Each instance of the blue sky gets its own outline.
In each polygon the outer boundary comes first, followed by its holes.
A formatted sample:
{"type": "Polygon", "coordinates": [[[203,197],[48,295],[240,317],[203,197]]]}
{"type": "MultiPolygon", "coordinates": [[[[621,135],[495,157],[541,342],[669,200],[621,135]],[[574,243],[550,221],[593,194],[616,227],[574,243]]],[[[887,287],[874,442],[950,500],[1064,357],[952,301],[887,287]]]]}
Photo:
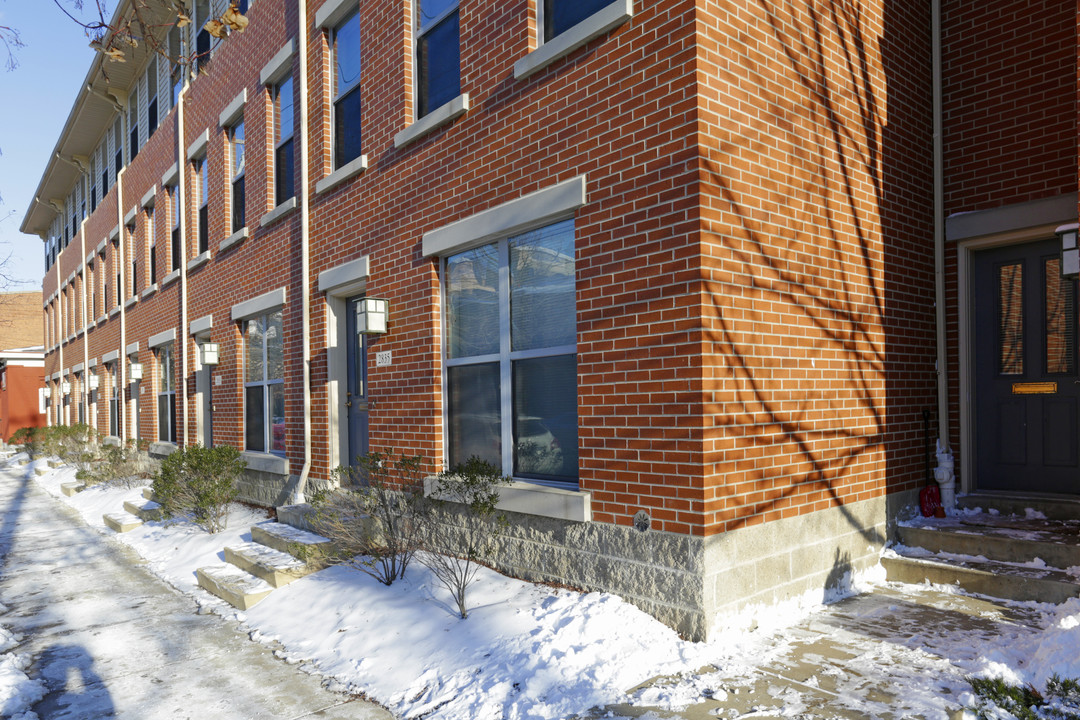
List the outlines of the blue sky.
{"type": "Polygon", "coordinates": [[[6,70],[6,53],[0,56],[0,175],[0,258],[12,253],[5,270],[24,283],[11,290],[40,290],[44,266],[42,241],[37,236],[21,234],[18,230],[93,56],[83,29],[63,14],[52,0],[0,0],[0,24],[18,29],[26,46],[15,51],[19,67],[11,71],[6,70]]]}

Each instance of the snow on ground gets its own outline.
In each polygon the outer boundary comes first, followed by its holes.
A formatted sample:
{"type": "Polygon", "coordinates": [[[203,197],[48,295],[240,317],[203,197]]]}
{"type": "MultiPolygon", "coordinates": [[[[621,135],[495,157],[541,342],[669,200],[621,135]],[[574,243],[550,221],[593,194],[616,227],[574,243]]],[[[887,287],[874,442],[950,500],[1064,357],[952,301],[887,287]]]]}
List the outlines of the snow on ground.
{"type": "MultiPolygon", "coordinates": [[[[280,658],[327,677],[334,688],[367,695],[403,718],[537,719],[566,718],[617,702],[677,711],[709,698],[722,701],[729,689],[770,679],[765,667],[786,662],[795,648],[808,646],[816,623],[821,637],[843,637],[837,607],[821,607],[821,593],[723,620],[723,629],[711,643],[691,643],[615,595],[559,590],[511,579],[483,568],[469,592],[470,618],[461,621],[450,596],[425,567],[414,562],[404,579],[387,588],[368,576],[338,565],[280,588],[244,614],[196,587],[195,568],[222,562],[224,545],[250,540],[249,526],[265,517],[235,505],[226,531],[211,536],[187,523],[149,523],[119,536],[103,526],[102,513],[120,511],[124,500],[142,499],[139,490],[95,487],[68,498],[60,493],[60,484],[74,479],[72,469],[60,469],[35,479],[43,488],[80,512],[88,524],[139,552],[155,573],[204,607],[241,623],[253,639],[271,646],[280,658]],[[632,692],[632,688],[655,676],[668,676],[667,680],[632,692]]],[[[844,663],[826,664],[802,682],[768,689],[782,715],[793,718],[818,703],[819,689],[841,706],[870,717],[889,710],[869,687],[904,687],[904,716],[945,717],[968,689],[965,676],[997,676],[1042,688],[1050,674],[1080,677],[1080,600],[1024,610],[1042,618],[1035,630],[1019,626],[1010,637],[976,642],[969,633],[914,632],[887,624],[896,607],[885,600],[848,613],[846,623],[876,628],[850,641],[857,655],[844,663]]],[[[28,682],[17,655],[0,655],[0,704],[22,696],[33,702],[35,689],[19,690],[28,682]]],[[[845,584],[854,593],[884,587],[883,571],[878,568],[845,584]]],[[[932,592],[948,597],[943,588],[904,586],[901,593],[932,592]]]]}

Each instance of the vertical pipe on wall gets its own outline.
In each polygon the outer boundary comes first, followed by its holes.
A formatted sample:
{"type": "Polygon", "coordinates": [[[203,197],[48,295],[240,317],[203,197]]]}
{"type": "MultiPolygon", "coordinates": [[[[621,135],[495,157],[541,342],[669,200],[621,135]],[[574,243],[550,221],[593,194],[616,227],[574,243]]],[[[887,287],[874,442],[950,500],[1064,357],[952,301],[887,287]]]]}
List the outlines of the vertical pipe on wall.
{"type": "Polygon", "coordinates": [[[941,42],[941,0],[932,0],[931,6],[932,18],[933,173],[935,295],[937,394],[939,439],[943,449],[950,448],[946,321],[944,213],[943,162],[942,75],[941,42]]]}
{"type": "Polygon", "coordinates": [[[178,237],[182,247],[179,264],[180,324],[177,341],[180,346],[182,371],[179,375],[179,384],[181,388],[181,399],[177,406],[183,409],[183,445],[188,446],[188,416],[187,393],[188,347],[193,340],[188,333],[188,319],[187,259],[186,254],[187,242],[186,227],[187,223],[186,188],[188,164],[186,152],[184,117],[184,101],[191,82],[190,72],[185,72],[183,85],[177,96],[176,107],[177,170],[176,211],[178,215],[178,237]]]}
{"type": "Polygon", "coordinates": [[[304,463],[299,475],[293,499],[295,503],[304,503],[304,492],[310,470],[312,454],[311,411],[310,284],[309,190],[308,135],[308,93],[307,60],[308,38],[306,0],[298,2],[298,35],[300,112],[299,116],[300,156],[300,169],[301,279],[302,342],[304,463]]]}

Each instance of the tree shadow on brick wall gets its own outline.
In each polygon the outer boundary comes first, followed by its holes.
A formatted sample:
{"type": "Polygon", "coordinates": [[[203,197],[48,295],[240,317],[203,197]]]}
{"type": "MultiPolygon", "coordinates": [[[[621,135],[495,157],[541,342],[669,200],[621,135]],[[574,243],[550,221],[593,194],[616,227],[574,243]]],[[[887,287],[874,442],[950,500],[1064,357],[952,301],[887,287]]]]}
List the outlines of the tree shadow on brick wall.
{"type": "Polygon", "coordinates": [[[799,506],[838,507],[870,542],[885,539],[849,512],[846,503],[913,486],[921,469],[920,412],[933,397],[932,261],[928,114],[929,38],[913,37],[911,23],[929,23],[928,13],[916,9],[906,16],[888,1],[881,27],[859,1],[759,0],[759,15],[767,18],[768,48],[781,51],[767,71],[783,68],[777,82],[752,57],[717,78],[721,86],[731,73],[743,73],[738,81],[756,84],[764,103],[732,130],[718,129],[712,151],[703,157],[701,180],[714,205],[704,223],[704,251],[714,257],[718,271],[703,273],[703,294],[716,316],[704,328],[716,358],[717,393],[705,412],[719,419],[711,440],[717,442],[715,517],[724,531],[790,514],[799,506]],[[906,28],[906,40],[889,37],[893,28],[906,28]],[[922,42],[928,51],[925,63],[913,48],[922,42]]]}

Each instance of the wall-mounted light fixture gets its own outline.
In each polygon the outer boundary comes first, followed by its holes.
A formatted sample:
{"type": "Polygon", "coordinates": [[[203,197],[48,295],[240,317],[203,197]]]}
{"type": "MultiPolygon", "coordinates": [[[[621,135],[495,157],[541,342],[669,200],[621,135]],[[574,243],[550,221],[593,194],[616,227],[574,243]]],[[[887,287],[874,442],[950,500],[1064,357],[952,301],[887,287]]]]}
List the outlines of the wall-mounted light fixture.
{"type": "Polygon", "coordinates": [[[71,383],[68,381],[62,381],[61,385],[62,395],[69,395],[71,392],[71,383]]]}
{"type": "Polygon", "coordinates": [[[219,345],[216,343],[204,343],[200,345],[200,359],[202,364],[208,366],[216,366],[219,362],[219,345]]]}
{"type": "Polygon", "coordinates": [[[49,386],[45,386],[43,389],[43,396],[46,398],[51,398],[52,392],[52,388],[49,386]]]}
{"type": "Polygon", "coordinates": [[[143,377],[143,367],[141,363],[131,363],[129,370],[129,376],[131,381],[141,380],[143,377]]]}
{"type": "Polygon", "coordinates": [[[358,334],[383,334],[387,332],[389,311],[389,301],[385,299],[373,298],[364,298],[357,303],[356,316],[356,328],[358,334]]]}
{"type": "Polygon", "coordinates": [[[93,391],[98,389],[100,385],[100,380],[99,375],[93,374],[89,376],[89,390],[93,391]]]}
{"type": "Polygon", "coordinates": [[[1074,223],[1058,227],[1055,231],[1061,241],[1061,271],[1063,277],[1075,277],[1080,275],[1080,247],[1078,247],[1078,229],[1080,225],[1074,223]]]}

